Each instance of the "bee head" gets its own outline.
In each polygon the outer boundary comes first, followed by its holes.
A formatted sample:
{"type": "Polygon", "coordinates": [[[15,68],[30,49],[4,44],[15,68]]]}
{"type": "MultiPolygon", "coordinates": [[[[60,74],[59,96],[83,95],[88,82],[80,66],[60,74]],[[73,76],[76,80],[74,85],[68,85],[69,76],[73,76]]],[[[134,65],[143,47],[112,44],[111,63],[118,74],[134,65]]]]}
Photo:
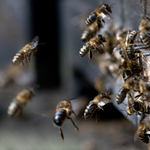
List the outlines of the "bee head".
{"type": "Polygon", "coordinates": [[[104,38],[101,34],[99,36],[98,34],[99,41],[104,42],[106,42],[105,36],[104,38]]]}
{"type": "Polygon", "coordinates": [[[139,26],[139,30],[143,30],[144,29],[149,30],[150,28],[150,17],[146,15],[147,16],[143,16],[139,26]]]}
{"type": "Polygon", "coordinates": [[[104,4],[105,11],[108,13],[112,13],[111,8],[108,4],[104,4]]]}

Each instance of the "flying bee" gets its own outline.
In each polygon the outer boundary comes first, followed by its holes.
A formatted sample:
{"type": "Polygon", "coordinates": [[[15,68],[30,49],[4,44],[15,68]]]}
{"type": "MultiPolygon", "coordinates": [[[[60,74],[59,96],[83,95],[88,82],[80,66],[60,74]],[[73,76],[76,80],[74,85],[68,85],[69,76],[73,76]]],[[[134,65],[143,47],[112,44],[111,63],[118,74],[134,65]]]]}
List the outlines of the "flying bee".
{"type": "Polygon", "coordinates": [[[96,20],[99,27],[102,23],[102,22],[105,23],[104,19],[106,16],[110,16],[109,12],[110,13],[112,13],[111,8],[112,7],[107,4],[104,4],[99,6],[95,9],[96,10],[92,12],[86,20],[85,22],[87,26],[88,26],[95,22],[96,20]]]}
{"type": "Polygon", "coordinates": [[[8,108],[8,111],[7,112],[9,116],[13,116],[16,115],[17,117],[21,117],[23,113],[23,108],[28,102],[29,101],[31,100],[34,95],[34,91],[33,88],[27,88],[23,90],[17,94],[17,95],[13,100],[8,108]]]}
{"type": "Polygon", "coordinates": [[[132,92],[135,91],[139,91],[139,81],[138,77],[131,77],[127,80],[126,80],[124,84],[120,89],[118,93],[116,98],[117,104],[121,104],[124,100],[125,99],[127,94],[132,92]]]}
{"type": "MultiPolygon", "coordinates": [[[[94,113],[98,110],[103,110],[103,106],[105,106],[108,102],[109,104],[111,99],[110,96],[110,90],[106,93],[102,93],[98,95],[91,101],[90,102],[86,107],[84,114],[84,119],[88,119],[91,118],[94,113]]],[[[99,118],[97,118],[97,122],[99,122],[99,118]]]]}
{"type": "Polygon", "coordinates": [[[32,41],[28,44],[26,45],[17,53],[16,54],[12,60],[13,64],[16,66],[22,64],[24,67],[24,62],[25,64],[29,64],[27,63],[30,62],[31,55],[34,55],[37,51],[37,46],[39,41],[39,37],[37,36],[35,37],[34,37],[32,41]]]}
{"type": "Polygon", "coordinates": [[[92,59],[92,52],[90,51],[95,50],[97,50],[97,52],[99,48],[102,44],[104,48],[104,44],[102,43],[106,42],[106,41],[105,37],[100,34],[101,35],[98,35],[96,36],[91,39],[90,40],[90,41],[86,43],[86,45],[81,48],[79,52],[80,56],[83,57],[87,54],[89,54],[89,59],[92,59]]]}
{"type": "Polygon", "coordinates": [[[149,130],[150,122],[150,116],[148,115],[143,115],[139,123],[138,129],[135,135],[134,139],[136,140],[137,137],[135,136],[138,136],[140,140],[144,142],[145,143],[149,143],[149,134],[150,128],[149,130]]]}
{"type": "Polygon", "coordinates": [[[72,108],[71,102],[68,100],[63,101],[59,102],[56,108],[56,112],[53,118],[53,121],[54,125],[58,127],[59,129],[60,134],[62,139],[64,139],[64,137],[61,127],[63,123],[66,119],[70,119],[74,126],[77,131],[79,130],[78,128],[73,121],[71,117],[70,117],[72,113],[77,117],[72,108]]]}
{"type": "Polygon", "coordinates": [[[81,37],[82,41],[85,42],[89,41],[92,37],[93,38],[100,29],[101,28],[103,27],[102,24],[98,26],[96,22],[94,23],[84,30],[84,31],[81,37]]]}

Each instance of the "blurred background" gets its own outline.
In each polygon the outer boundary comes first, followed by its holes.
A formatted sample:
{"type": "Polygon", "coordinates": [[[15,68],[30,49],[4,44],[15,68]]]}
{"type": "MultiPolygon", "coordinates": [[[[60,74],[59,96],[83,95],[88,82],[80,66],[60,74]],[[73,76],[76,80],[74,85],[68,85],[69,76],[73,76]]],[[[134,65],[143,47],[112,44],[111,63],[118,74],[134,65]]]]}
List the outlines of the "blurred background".
{"type": "Polygon", "coordinates": [[[60,149],[65,150],[69,149],[94,150],[101,149],[106,150],[111,149],[122,150],[147,149],[148,146],[139,141],[134,143],[134,135],[137,129],[128,119],[121,114],[121,110],[119,111],[111,104],[105,107],[105,111],[101,111],[101,119],[99,124],[96,124],[95,118],[91,119],[85,121],[82,117],[86,106],[99,92],[94,88],[94,84],[97,78],[101,78],[100,91],[106,91],[109,87],[117,89],[113,91],[116,95],[121,84],[114,85],[114,81],[112,77],[106,75],[100,72],[98,64],[94,60],[89,62],[88,57],[79,58],[79,50],[84,44],[81,40],[81,34],[86,27],[84,21],[86,17],[97,7],[102,3],[111,4],[115,3],[112,8],[112,15],[113,19],[107,21],[106,24],[110,21],[112,23],[116,23],[126,28],[138,30],[138,26],[141,18],[147,11],[149,7],[149,1],[143,0],[107,0],[103,1],[97,0],[58,0],[52,1],[30,0],[0,0],[0,43],[1,47],[0,52],[0,103],[0,117],[1,121],[0,126],[0,133],[1,149],[6,150],[53,150],[60,149]],[[79,132],[76,131],[70,120],[66,120],[62,127],[64,133],[65,141],[61,140],[58,129],[53,126],[52,120],[54,114],[41,115],[49,110],[55,110],[56,106],[61,100],[75,98],[77,99],[71,101],[75,112],[79,116],[77,120],[73,115],[73,120],[79,128],[79,132]],[[24,108],[24,115],[21,119],[8,117],[7,110],[10,103],[17,93],[27,87],[32,87],[37,85],[41,85],[35,91],[35,96],[31,102],[24,108]],[[31,41],[35,36],[39,36],[40,40],[39,43],[45,43],[38,46],[38,52],[31,58],[31,62],[25,68],[17,69],[12,68],[12,61],[13,57],[23,46],[31,41]]]}

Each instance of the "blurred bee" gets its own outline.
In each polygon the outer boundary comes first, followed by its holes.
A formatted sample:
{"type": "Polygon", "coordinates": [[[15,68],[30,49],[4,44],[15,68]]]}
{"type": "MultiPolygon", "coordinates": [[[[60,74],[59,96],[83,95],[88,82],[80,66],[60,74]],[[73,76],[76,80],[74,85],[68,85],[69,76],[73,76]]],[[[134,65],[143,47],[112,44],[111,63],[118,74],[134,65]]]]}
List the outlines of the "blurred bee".
{"type": "Polygon", "coordinates": [[[85,22],[87,26],[88,24],[88,26],[95,22],[97,19],[97,23],[99,27],[102,23],[102,22],[105,23],[104,19],[106,16],[110,16],[109,12],[110,13],[112,13],[111,8],[112,7],[107,4],[104,4],[99,6],[95,9],[96,10],[92,12],[86,20],[85,22]]]}
{"type": "MultiPolygon", "coordinates": [[[[91,101],[90,102],[86,107],[84,114],[84,119],[88,119],[92,117],[92,116],[96,111],[101,109],[102,110],[103,110],[103,106],[105,106],[108,102],[109,104],[111,99],[110,96],[110,90],[106,93],[102,93],[98,95],[91,101]]],[[[99,118],[96,118],[97,122],[99,122],[99,118]]]]}
{"type": "Polygon", "coordinates": [[[53,121],[54,125],[58,127],[59,129],[60,134],[62,139],[64,140],[64,137],[61,127],[63,123],[66,119],[70,119],[74,126],[77,131],[79,130],[78,128],[73,121],[71,117],[70,117],[72,113],[77,117],[73,110],[72,111],[72,106],[70,101],[68,100],[63,101],[59,102],[56,108],[56,112],[53,118],[53,121]]]}
{"type": "Polygon", "coordinates": [[[22,64],[24,67],[24,63],[27,64],[28,64],[29,61],[30,63],[30,59],[31,55],[32,55],[36,54],[34,53],[37,52],[37,46],[39,41],[39,37],[37,36],[35,37],[34,37],[32,41],[28,44],[23,47],[14,57],[12,60],[13,64],[16,66],[22,64]]]}
{"type": "Polygon", "coordinates": [[[135,91],[139,91],[139,81],[138,77],[131,77],[127,80],[126,80],[124,84],[120,89],[118,93],[116,98],[117,104],[121,104],[124,100],[125,99],[127,94],[132,92],[135,91]]]}
{"type": "Polygon", "coordinates": [[[146,16],[143,16],[141,21],[139,25],[140,34],[139,32],[140,36],[140,38],[142,42],[143,43],[145,48],[150,48],[150,17],[146,16]]]}
{"type": "Polygon", "coordinates": [[[102,23],[99,27],[96,22],[94,23],[87,28],[86,28],[81,37],[82,41],[85,42],[89,41],[92,37],[93,38],[100,29],[100,28],[104,27],[102,25],[102,23]]]}
{"type": "Polygon", "coordinates": [[[13,116],[16,115],[17,117],[21,117],[23,113],[23,108],[28,102],[29,101],[31,100],[34,95],[34,91],[33,88],[27,88],[23,90],[17,94],[17,95],[13,100],[8,108],[8,111],[7,112],[9,116],[13,116]]]}
{"type": "Polygon", "coordinates": [[[128,96],[128,104],[126,108],[126,110],[128,115],[133,115],[136,111],[134,108],[134,101],[130,94],[128,96]]]}
{"type": "Polygon", "coordinates": [[[144,100],[145,98],[145,100],[150,102],[150,82],[149,81],[145,82],[142,80],[140,80],[139,89],[140,87],[140,94],[141,92],[140,96],[141,95],[144,100]]]}
{"type": "Polygon", "coordinates": [[[150,131],[149,127],[150,125],[150,116],[148,115],[143,115],[139,123],[138,129],[135,135],[134,139],[136,142],[137,136],[138,136],[140,140],[144,142],[145,143],[149,143],[149,136],[148,132],[150,131]]]}
{"type": "Polygon", "coordinates": [[[99,48],[102,44],[104,48],[104,44],[102,43],[106,42],[106,41],[105,37],[100,34],[101,35],[98,35],[94,37],[91,39],[90,40],[90,41],[86,43],[86,45],[81,48],[79,52],[80,56],[83,57],[87,54],[89,54],[89,59],[92,59],[92,54],[91,50],[95,50],[99,51],[99,48]]]}

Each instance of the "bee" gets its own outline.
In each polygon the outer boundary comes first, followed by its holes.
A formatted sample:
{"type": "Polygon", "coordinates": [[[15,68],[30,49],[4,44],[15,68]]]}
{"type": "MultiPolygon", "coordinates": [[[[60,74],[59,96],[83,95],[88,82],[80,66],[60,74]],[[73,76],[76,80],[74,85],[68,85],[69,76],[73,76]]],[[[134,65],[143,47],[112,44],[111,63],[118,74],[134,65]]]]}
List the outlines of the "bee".
{"type": "Polygon", "coordinates": [[[129,30],[126,38],[126,42],[125,45],[126,43],[126,48],[127,54],[130,60],[133,60],[135,58],[135,54],[133,46],[133,43],[137,34],[137,32],[135,30],[131,30],[130,32],[129,30]]]}
{"type": "Polygon", "coordinates": [[[140,38],[145,47],[146,48],[150,48],[150,17],[146,16],[143,16],[141,21],[139,25],[140,34],[139,32],[140,35],[140,38]]]}
{"type": "MultiPolygon", "coordinates": [[[[148,115],[143,115],[139,123],[138,129],[136,133],[136,134],[139,138],[139,139],[145,143],[149,143],[149,134],[148,133],[150,129],[149,130],[150,122],[150,116],[148,115]]],[[[136,136],[134,137],[135,139],[136,141],[136,136]]]]}
{"type": "Polygon", "coordinates": [[[92,59],[92,54],[91,50],[97,50],[97,52],[99,48],[102,44],[104,48],[104,44],[102,43],[106,42],[106,40],[104,36],[100,34],[101,35],[98,35],[96,36],[91,39],[90,40],[90,41],[86,43],[86,45],[81,48],[79,52],[80,56],[83,57],[87,54],[89,54],[89,59],[92,59]]]}
{"type": "Polygon", "coordinates": [[[85,21],[86,25],[88,26],[95,22],[97,20],[98,27],[99,26],[103,23],[101,22],[105,23],[104,18],[109,15],[110,16],[109,12],[110,13],[112,13],[111,8],[112,7],[107,4],[104,4],[99,6],[95,9],[96,10],[92,12],[85,21]]]}
{"type": "Polygon", "coordinates": [[[78,128],[73,121],[71,117],[70,117],[72,113],[77,117],[72,108],[71,102],[68,100],[63,101],[59,102],[56,108],[56,112],[53,118],[53,121],[54,125],[58,127],[59,129],[59,130],[62,140],[64,140],[64,137],[61,127],[63,123],[66,119],[70,119],[74,126],[77,131],[79,130],[78,128]]]}
{"type": "Polygon", "coordinates": [[[118,93],[116,98],[117,104],[121,104],[124,100],[125,99],[127,94],[132,92],[135,91],[139,91],[139,81],[138,77],[131,77],[127,80],[126,80],[124,84],[120,89],[118,93]]]}
{"type": "Polygon", "coordinates": [[[13,64],[13,65],[17,66],[21,64],[24,66],[24,62],[26,64],[28,64],[29,61],[30,63],[30,59],[31,55],[34,55],[37,51],[37,46],[39,41],[39,37],[37,36],[35,37],[34,37],[32,41],[28,44],[23,47],[14,57],[12,60],[13,64]]]}
{"type": "Polygon", "coordinates": [[[137,105],[134,105],[134,101],[130,94],[128,96],[128,104],[126,108],[127,114],[129,115],[133,115],[136,111],[134,107],[135,106],[137,105]]]}
{"type": "Polygon", "coordinates": [[[10,104],[9,108],[8,106],[8,110],[7,112],[9,116],[13,116],[16,115],[17,117],[21,117],[23,113],[23,108],[28,102],[29,101],[31,100],[34,95],[34,91],[33,88],[27,88],[23,90],[18,93],[17,95],[10,104]]]}
{"type": "Polygon", "coordinates": [[[87,28],[86,28],[81,37],[82,41],[85,42],[89,41],[92,37],[93,38],[100,29],[100,28],[104,27],[102,25],[102,23],[99,27],[96,22],[94,23],[87,28]]]}
{"type": "Polygon", "coordinates": [[[140,80],[140,84],[139,85],[140,91],[142,98],[146,100],[146,101],[150,101],[150,82],[149,81],[145,82],[142,80],[140,80]]]}
{"type": "MultiPolygon", "coordinates": [[[[94,113],[98,110],[103,110],[103,106],[105,106],[108,102],[109,104],[111,99],[110,96],[110,90],[106,93],[102,93],[98,95],[91,101],[90,102],[86,107],[84,114],[84,119],[88,119],[91,118],[94,113]]],[[[97,122],[99,122],[99,118],[97,118],[97,122]]]]}
{"type": "Polygon", "coordinates": [[[132,30],[133,31],[128,31],[125,41],[119,46],[121,46],[120,51],[121,56],[123,59],[123,61],[121,67],[123,71],[123,77],[124,81],[128,80],[130,77],[135,76],[141,76],[143,72],[142,66],[140,62],[137,58],[138,58],[135,52],[133,47],[133,43],[135,39],[135,37],[137,33],[136,31],[132,30]]]}

